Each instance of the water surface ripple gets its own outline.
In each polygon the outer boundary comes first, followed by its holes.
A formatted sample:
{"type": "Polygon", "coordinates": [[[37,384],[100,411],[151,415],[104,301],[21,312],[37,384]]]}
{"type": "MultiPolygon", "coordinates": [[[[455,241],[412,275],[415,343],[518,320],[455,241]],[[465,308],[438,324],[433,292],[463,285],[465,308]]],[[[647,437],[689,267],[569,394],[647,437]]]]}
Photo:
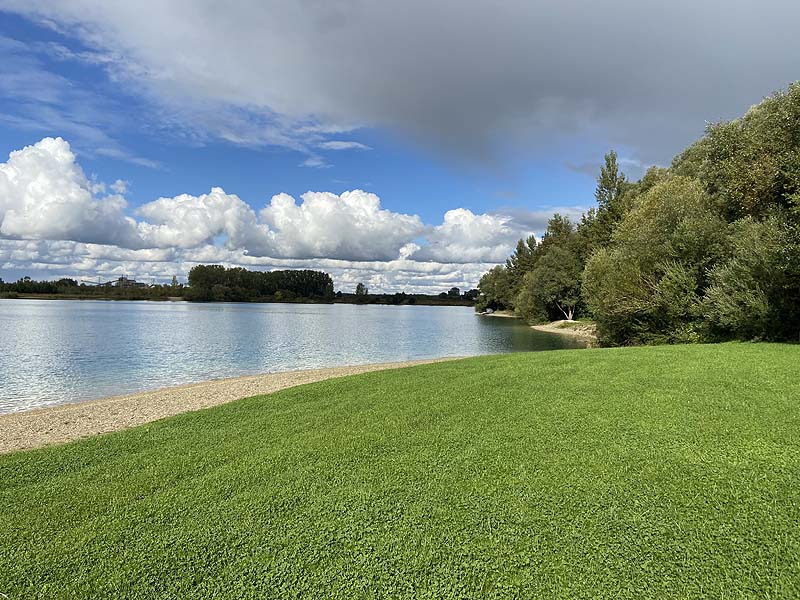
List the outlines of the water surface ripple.
{"type": "Polygon", "coordinates": [[[143,302],[16,300],[0,300],[0,413],[147,390],[210,379],[268,372],[441,357],[578,347],[582,344],[569,338],[538,332],[513,319],[477,317],[469,307],[318,305],[307,304],[171,303],[143,302]]]}

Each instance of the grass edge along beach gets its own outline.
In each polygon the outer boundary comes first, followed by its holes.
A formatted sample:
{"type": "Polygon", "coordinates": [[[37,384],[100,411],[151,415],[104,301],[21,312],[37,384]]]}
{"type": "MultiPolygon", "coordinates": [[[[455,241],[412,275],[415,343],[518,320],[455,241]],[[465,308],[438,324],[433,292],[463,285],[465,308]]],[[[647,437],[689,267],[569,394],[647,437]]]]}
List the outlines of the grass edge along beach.
{"type": "Polygon", "coordinates": [[[491,598],[797,597],[800,592],[800,444],[798,440],[800,383],[796,377],[800,345],[730,343],[718,345],[667,346],[495,355],[335,379],[247,399],[60,446],[0,456],[0,592],[11,598],[125,597],[130,598],[358,597],[491,598]]]}

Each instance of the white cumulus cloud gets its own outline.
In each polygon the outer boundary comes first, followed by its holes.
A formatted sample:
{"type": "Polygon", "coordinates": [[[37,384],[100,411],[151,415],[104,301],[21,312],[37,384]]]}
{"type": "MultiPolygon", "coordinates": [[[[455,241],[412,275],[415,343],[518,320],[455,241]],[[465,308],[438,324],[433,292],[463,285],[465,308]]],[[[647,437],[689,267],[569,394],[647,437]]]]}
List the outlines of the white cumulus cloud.
{"type": "Polygon", "coordinates": [[[459,264],[401,259],[389,261],[352,261],[333,259],[288,259],[251,256],[240,250],[233,250],[211,245],[190,249],[159,249],[129,250],[113,246],[60,241],[0,240],[0,270],[8,270],[42,279],[69,277],[87,281],[105,280],[124,275],[146,281],[152,278],[167,283],[175,274],[184,283],[190,269],[197,264],[222,264],[229,267],[239,266],[254,270],[289,269],[322,269],[332,276],[337,290],[352,292],[360,281],[376,292],[394,292],[398,291],[436,293],[447,290],[454,286],[466,289],[474,287],[480,276],[494,265],[482,263],[459,264]]]}
{"type": "Polygon", "coordinates": [[[442,224],[433,228],[426,236],[428,243],[411,256],[416,259],[463,263],[476,262],[502,262],[508,256],[516,241],[533,232],[520,228],[509,216],[486,214],[475,214],[468,209],[458,208],[446,212],[442,224]]]}
{"type": "Polygon", "coordinates": [[[118,244],[133,247],[140,247],[135,220],[125,215],[126,200],[118,194],[99,198],[95,196],[96,184],[88,180],[78,164],[68,142],[60,138],[46,138],[35,144],[11,153],[7,162],[0,164],[0,235],[6,237],[81,241],[118,244]]]}
{"type": "Polygon", "coordinates": [[[293,197],[286,194],[276,195],[260,214],[262,219],[275,233],[276,250],[280,256],[305,258],[326,257],[354,260],[390,260],[398,257],[402,248],[426,229],[419,216],[396,213],[382,208],[377,195],[359,190],[352,190],[339,195],[327,192],[307,192],[301,196],[302,202],[298,205],[293,197]]]}
{"type": "Polygon", "coordinates": [[[505,259],[518,239],[536,231],[544,221],[544,213],[478,214],[462,208],[447,211],[440,225],[426,225],[418,215],[398,213],[382,207],[379,196],[359,189],[337,194],[326,192],[307,192],[298,199],[284,193],[275,195],[259,212],[238,196],[215,186],[206,194],[163,197],[130,210],[123,195],[128,184],[120,179],[109,185],[86,177],[68,143],[60,138],[48,138],[10,154],[8,161],[0,164],[0,269],[59,276],[110,277],[121,274],[169,279],[174,274],[185,275],[195,264],[214,263],[251,268],[315,268],[329,271],[339,288],[347,290],[361,280],[377,291],[443,290],[453,286],[472,287],[487,269],[505,259]],[[108,188],[118,193],[106,195],[108,188]]]}
{"type": "Polygon", "coordinates": [[[149,246],[191,248],[210,243],[218,236],[226,236],[226,246],[233,248],[245,248],[257,254],[270,251],[270,233],[267,227],[257,221],[257,217],[253,209],[236,195],[228,194],[221,188],[215,187],[207,194],[196,196],[185,194],[170,198],[161,198],[140,207],[136,212],[146,220],[138,224],[143,238],[149,246]]]}

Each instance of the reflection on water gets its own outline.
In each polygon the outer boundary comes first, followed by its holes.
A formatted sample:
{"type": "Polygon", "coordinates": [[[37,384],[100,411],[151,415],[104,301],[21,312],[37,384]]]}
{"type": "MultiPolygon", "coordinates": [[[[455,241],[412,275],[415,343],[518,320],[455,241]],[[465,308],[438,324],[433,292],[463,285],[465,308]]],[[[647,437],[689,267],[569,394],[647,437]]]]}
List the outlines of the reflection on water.
{"type": "Polygon", "coordinates": [[[102,397],[210,379],[285,370],[452,356],[581,347],[581,343],[566,337],[537,332],[514,319],[477,317],[469,307],[379,306],[275,304],[210,304],[80,301],[0,300],[0,413],[53,404],[102,397]]]}

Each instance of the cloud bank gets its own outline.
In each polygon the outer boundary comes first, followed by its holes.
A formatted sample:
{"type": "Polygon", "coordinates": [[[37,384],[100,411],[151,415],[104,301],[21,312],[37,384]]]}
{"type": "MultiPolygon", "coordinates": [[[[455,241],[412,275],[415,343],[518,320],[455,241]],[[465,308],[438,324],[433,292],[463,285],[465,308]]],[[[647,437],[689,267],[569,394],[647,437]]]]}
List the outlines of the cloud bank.
{"type": "Polygon", "coordinates": [[[664,162],[701,132],[705,122],[738,115],[764,95],[797,79],[800,39],[796,33],[800,4],[793,0],[676,0],[666,3],[618,0],[611,5],[593,0],[510,0],[506,2],[440,0],[300,2],[254,1],[219,3],[193,0],[118,2],[98,0],[0,0],[0,8],[19,13],[80,41],[83,47],[74,51],[53,43],[45,49],[53,58],[99,64],[125,89],[141,89],[166,119],[240,144],[269,143],[298,148],[346,148],[328,136],[362,126],[387,128],[453,158],[488,159],[498,147],[513,142],[545,148],[555,140],[581,135],[632,148],[633,157],[648,164],[664,162]]]}
{"type": "Polygon", "coordinates": [[[124,196],[128,183],[118,180],[109,186],[87,179],[67,141],[61,138],[46,138],[35,144],[11,153],[7,162],[0,164],[0,269],[9,270],[31,269],[61,274],[112,275],[124,273],[160,278],[186,274],[193,264],[216,262],[266,268],[322,268],[332,272],[343,287],[363,279],[377,290],[415,289],[421,286],[443,290],[452,285],[473,286],[488,267],[504,260],[517,240],[545,228],[545,213],[477,214],[461,207],[446,212],[440,225],[425,224],[419,216],[395,212],[382,208],[379,196],[358,189],[338,194],[327,192],[306,192],[299,201],[285,193],[276,194],[259,210],[218,186],[199,196],[187,194],[159,198],[131,210],[124,196]]]}

